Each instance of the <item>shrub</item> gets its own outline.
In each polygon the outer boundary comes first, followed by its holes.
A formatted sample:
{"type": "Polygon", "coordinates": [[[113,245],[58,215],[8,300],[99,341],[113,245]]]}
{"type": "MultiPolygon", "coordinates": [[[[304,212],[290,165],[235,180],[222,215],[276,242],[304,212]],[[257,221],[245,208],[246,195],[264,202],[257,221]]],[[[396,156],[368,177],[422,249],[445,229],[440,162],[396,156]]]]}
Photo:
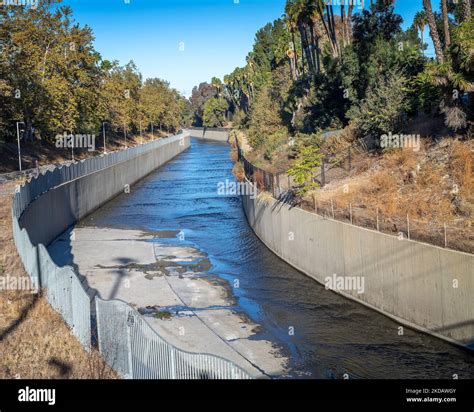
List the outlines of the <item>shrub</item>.
{"type": "Polygon", "coordinates": [[[354,124],[357,134],[361,137],[371,136],[378,137],[384,133],[395,132],[400,125],[402,117],[408,108],[407,89],[407,80],[399,71],[392,71],[385,76],[381,76],[376,82],[374,86],[368,91],[367,96],[360,105],[352,108],[349,112],[349,116],[354,124]]]}

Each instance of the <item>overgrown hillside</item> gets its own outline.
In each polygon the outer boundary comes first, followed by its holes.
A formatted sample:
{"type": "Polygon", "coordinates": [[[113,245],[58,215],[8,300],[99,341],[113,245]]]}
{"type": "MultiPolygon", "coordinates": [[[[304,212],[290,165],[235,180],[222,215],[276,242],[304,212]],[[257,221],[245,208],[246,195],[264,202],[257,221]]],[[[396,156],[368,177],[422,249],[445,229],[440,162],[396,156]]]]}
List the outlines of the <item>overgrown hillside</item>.
{"type": "Polygon", "coordinates": [[[257,31],[254,48],[247,57],[247,64],[225,77],[223,91],[209,99],[227,98],[228,114],[242,141],[248,142],[246,157],[253,165],[272,173],[291,177],[292,200],[309,208],[329,209],[331,216],[340,213],[357,224],[370,226],[386,224],[388,230],[418,235],[422,240],[470,251],[474,250],[473,225],[474,127],[474,27],[471,1],[440,1],[440,12],[434,12],[430,0],[425,0],[408,29],[402,29],[402,17],[395,12],[394,1],[374,1],[363,10],[348,4],[337,7],[318,0],[288,0],[283,17],[257,31]],[[434,46],[434,56],[429,56],[427,31],[434,46]]]}

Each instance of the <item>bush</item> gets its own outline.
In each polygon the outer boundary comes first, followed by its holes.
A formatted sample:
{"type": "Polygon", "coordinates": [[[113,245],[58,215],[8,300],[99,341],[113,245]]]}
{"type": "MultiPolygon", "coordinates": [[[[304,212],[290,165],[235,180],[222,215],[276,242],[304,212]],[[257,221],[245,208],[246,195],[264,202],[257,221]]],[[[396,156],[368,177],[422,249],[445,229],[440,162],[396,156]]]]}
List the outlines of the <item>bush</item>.
{"type": "Polygon", "coordinates": [[[268,89],[264,89],[259,94],[252,110],[249,132],[249,144],[255,149],[267,144],[270,136],[278,132],[282,129],[282,122],[279,113],[280,107],[271,96],[268,89]]]}
{"type": "Polygon", "coordinates": [[[378,137],[384,133],[395,132],[400,125],[402,118],[408,107],[409,103],[407,97],[407,80],[399,71],[394,71],[382,76],[368,92],[366,97],[359,106],[353,107],[348,113],[350,118],[354,124],[357,134],[361,137],[371,136],[378,137]]]}

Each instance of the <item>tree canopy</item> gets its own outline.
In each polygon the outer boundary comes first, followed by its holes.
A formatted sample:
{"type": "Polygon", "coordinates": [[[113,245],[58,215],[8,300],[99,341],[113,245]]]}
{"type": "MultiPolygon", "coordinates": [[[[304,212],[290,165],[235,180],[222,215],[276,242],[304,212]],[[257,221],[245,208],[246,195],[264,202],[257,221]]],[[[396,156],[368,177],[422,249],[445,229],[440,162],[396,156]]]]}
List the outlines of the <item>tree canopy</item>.
{"type": "Polygon", "coordinates": [[[185,99],[165,81],[158,79],[148,79],[144,82],[136,65],[132,61],[123,66],[117,62],[104,60],[93,46],[94,37],[91,29],[76,22],[70,7],[61,5],[59,0],[40,0],[37,8],[0,5],[0,124],[0,139],[6,141],[15,139],[15,122],[24,122],[26,139],[39,138],[51,141],[56,135],[64,132],[91,133],[100,131],[102,122],[106,122],[112,130],[117,132],[138,131],[142,125],[153,123],[158,124],[170,131],[178,129],[182,122],[183,111],[187,104],[185,99]]]}

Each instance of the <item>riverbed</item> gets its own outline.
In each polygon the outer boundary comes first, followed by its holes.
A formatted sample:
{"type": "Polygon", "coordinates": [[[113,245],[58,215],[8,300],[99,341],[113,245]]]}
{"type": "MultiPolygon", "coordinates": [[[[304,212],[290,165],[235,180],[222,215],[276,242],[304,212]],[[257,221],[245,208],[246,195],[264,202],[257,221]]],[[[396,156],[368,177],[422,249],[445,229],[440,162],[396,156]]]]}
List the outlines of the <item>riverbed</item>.
{"type": "Polygon", "coordinates": [[[132,187],[130,193],[123,193],[81,222],[77,227],[140,231],[151,235],[148,240],[165,248],[188,247],[205,257],[208,263],[201,272],[219,280],[228,292],[227,304],[233,312],[257,326],[249,339],[270,342],[277,356],[288,360],[280,377],[340,379],[345,378],[474,378],[474,357],[472,353],[428,335],[405,328],[400,335],[400,325],[380,314],[330,291],[282,261],[262,244],[247,224],[239,195],[219,195],[217,185],[234,180],[231,172],[232,166],[229,145],[222,143],[215,143],[193,139],[189,149],[132,187]]]}

